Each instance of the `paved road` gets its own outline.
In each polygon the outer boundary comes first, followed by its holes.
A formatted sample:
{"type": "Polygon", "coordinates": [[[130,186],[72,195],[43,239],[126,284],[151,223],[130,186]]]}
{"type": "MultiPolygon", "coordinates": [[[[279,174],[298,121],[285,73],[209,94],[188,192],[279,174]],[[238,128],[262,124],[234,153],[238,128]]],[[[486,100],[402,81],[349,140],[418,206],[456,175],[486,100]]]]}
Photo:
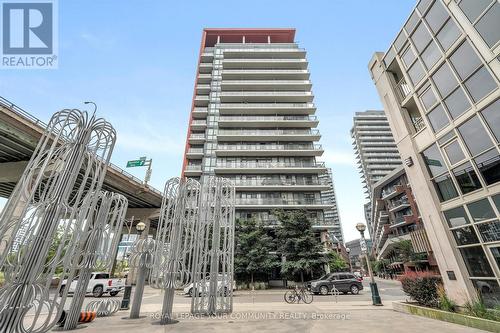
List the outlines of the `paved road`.
{"type": "MultiPolygon", "coordinates": [[[[286,290],[282,289],[269,289],[267,290],[257,290],[253,292],[249,291],[235,291],[234,298],[235,309],[237,310],[238,304],[261,303],[284,303],[283,295],[286,290]]],[[[314,295],[314,303],[320,302],[333,303],[348,303],[371,304],[371,294],[369,284],[367,279],[363,280],[364,289],[357,295],[353,295],[349,294],[345,295],[341,294],[337,298],[332,295],[325,296],[319,295],[314,295]]],[[[378,288],[383,302],[392,301],[405,300],[407,297],[401,289],[401,285],[399,281],[377,279],[378,288]]],[[[142,304],[146,305],[149,310],[158,304],[158,311],[161,307],[163,295],[162,290],[153,289],[146,286],[142,304]]],[[[192,299],[178,291],[174,300],[176,305],[188,306],[192,299]]],[[[97,299],[89,295],[85,300],[84,305],[97,299]]],[[[119,300],[123,296],[121,292],[119,295],[110,299],[115,299],[119,300]]],[[[103,298],[110,298],[108,295],[104,295],[103,298]]],[[[66,302],[66,309],[68,306],[69,302],[66,302]]]]}
{"type": "MultiPolygon", "coordinates": [[[[340,295],[336,302],[333,296],[315,296],[313,304],[286,304],[283,299],[283,290],[274,289],[251,292],[245,291],[236,291],[234,299],[234,312],[230,315],[215,317],[192,317],[189,313],[191,298],[180,294],[176,295],[174,303],[174,317],[180,321],[176,324],[165,326],[156,325],[163,295],[160,291],[146,287],[141,310],[142,318],[134,320],[126,320],[127,311],[121,311],[110,317],[98,318],[90,324],[80,325],[85,333],[116,332],[138,333],[151,332],[155,333],[178,332],[248,332],[271,333],[290,332],[308,332],[329,333],[333,331],[349,333],[354,332],[368,332],[372,333],[403,332],[408,333],[419,332],[476,333],[483,332],[462,326],[392,311],[392,301],[406,299],[398,281],[377,280],[381,296],[385,306],[377,307],[371,305],[371,296],[367,281],[365,281],[365,289],[358,295],[340,295]]],[[[92,297],[87,297],[86,302],[96,299],[92,297]]],[[[121,295],[113,298],[121,300],[121,295]]]]}

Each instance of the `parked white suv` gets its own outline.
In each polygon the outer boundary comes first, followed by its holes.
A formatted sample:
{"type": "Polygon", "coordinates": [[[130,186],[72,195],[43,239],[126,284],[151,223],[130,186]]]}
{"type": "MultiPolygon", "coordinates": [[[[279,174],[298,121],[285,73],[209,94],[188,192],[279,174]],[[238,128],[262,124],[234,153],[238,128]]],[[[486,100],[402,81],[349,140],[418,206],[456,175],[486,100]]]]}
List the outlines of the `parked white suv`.
{"type": "MultiPolygon", "coordinates": [[[[218,274],[217,280],[218,292],[222,294],[227,295],[228,290],[228,286],[227,286],[223,284],[228,282],[228,278],[227,277],[224,281],[222,274],[218,274]]],[[[209,286],[209,277],[206,277],[201,283],[205,284],[204,288],[201,286],[195,289],[198,289],[200,295],[204,292],[208,292],[209,286]]],[[[194,284],[192,283],[183,289],[184,294],[188,295],[192,297],[194,293],[194,284]]],[[[234,292],[235,288],[235,282],[233,279],[233,284],[232,289],[234,292]]]]}
{"type": "MultiPolygon", "coordinates": [[[[124,281],[119,278],[115,279],[111,279],[109,273],[103,272],[93,272],[89,281],[86,293],[91,293],[95,297],[101,297],[104,293],[108,293],[112,296],[116,296],[118,293],[124,289],[124,281]]],[[[72,282],[69,288],[68,293],[74,293],[78,280],[78,275],[72,282]]],[[[63,280],[59,293],[61,296],[66,286],[67,280],[63,280]]]]}

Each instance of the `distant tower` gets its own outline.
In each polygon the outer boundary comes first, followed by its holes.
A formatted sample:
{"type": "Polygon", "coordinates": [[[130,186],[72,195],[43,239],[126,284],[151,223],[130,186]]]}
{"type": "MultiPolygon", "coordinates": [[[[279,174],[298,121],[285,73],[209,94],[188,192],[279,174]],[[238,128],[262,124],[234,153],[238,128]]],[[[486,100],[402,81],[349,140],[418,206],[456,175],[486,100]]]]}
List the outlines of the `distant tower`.
{"type": "Polygon", "coordinates": [[[344,244],[344,238],[343,231],[339,215],[335,189],[332,174],[332,169],[328,168],[326,173],[319,176],[320,180],[325,184],[328,185],[328,189],[320,193],[324,201],[328,203],[332,208],[324,211],[325,224],[333,226],[331,230],[331,234],[335,236],[340,243],[344,244]]]}
{"type": "MultiPolygon", "coordinates": [[[[366,198],[371,201],[371,196],[372,186],[379,180],[388,174],[402,164],[400,156],[397,148],[387,119],[383,111],[368,110],[370,111],[356,112],[353,120],[354,124],[351,133],[354,148],[363,183],[364,183],[366,198]]],[[[369,226],[370,235],[372,234],[371,225],[371,214],[370,210],[371,204],[367,203],[364,207],[365,211],[365,217],[369,226]]]]}

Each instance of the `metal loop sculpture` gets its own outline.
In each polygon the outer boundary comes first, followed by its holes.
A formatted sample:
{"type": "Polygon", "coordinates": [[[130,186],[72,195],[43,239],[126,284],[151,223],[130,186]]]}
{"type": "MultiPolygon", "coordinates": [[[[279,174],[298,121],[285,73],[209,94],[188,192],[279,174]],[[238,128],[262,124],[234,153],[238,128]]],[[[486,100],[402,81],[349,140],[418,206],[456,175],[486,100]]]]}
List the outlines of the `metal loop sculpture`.
{"type": "Polygon", "coordinates": [[[199,220],[196,226],[194,257],[194,265],[192,266],[193,286],[194,291],[191,303],[191,313],[196,314],[209,314],[228,313],[232,312],[233,306],[232,294],[233,290],[234,236],[234,219],[235,191],[233,183],[227,179],[214,177],[205,177],[202,181],[202,189],[199,204],[199,220]]]}
{"type": "Polygon", "coordinates": [[[95,204],[94,200],[88,200],[89,196],[100,191],[116,137],[113,127],[103,119],[97,118],[79,110],[74,109],[57,112],[51,119],[44,134],[38,144],[27,167],[0,216],[0,269],[5,275],[5,284],[0,290],[0,332],[16,333],[35,332],[46,332],[54,326],[60,316],[67,296],[67,291],[58,299],[58,293],[48,293],[53,278],[60,274],[68,276],[68,284],[72,281],[77,265],[74,259],[79,242],[84,232],[85,217],[95,204]]]}
{"type": "Polygon", "coordinates": [[[191,267],[193,266],[195,242],[195,227],[199,217],[199,202],[201,186],[199,182],[189,179],[173,178],[166,182],[160,218],[157,231],[157,240],[152,273],[150,277],[150,283],[153,287],[165,289],[161,318],[160,323],[165,324],[171,322],[172,308],[175,289],[186,286],[192,281],[191,274],[191,267]]]}
{"type": "Polygon", "coordinates": [[[115,313],[119,310],[120,306],[120,301],[118,300],[106,299],[102,299],[100,300],[92,301],[88,303],[85,309],[85,311],[89,311],[96,312],[97,317],[101,317],[110,316],[110,315],[115,313]]]}
{"type": "Polygon", "coordinates": [[[77,266],[79,270],[79,275],[70,307],[67,314],[64,325],[64,330],[68,330],[76,328],[92,272],[95,267],[99,267],[99,270],[103,270],[110,271],[118,248],[118,244],[120,240],[122,228],[128,206],[128,201],[123,195],[110,192],[101,191],[93,198],[98,202],[89,213],[87,218],[85,231],[78,248],[80,254],[77,258],[77,266]]]}
{"type": "Polygon", "coordinates": [[[139,318],[143,292],[148,270],[152,268],[154,263],[153,256],[155,248],[155,240],[148,238],[140,238],[134,243],[131,254],[129,258],[130,267],[135,267],[138,271],[135,291],[132,303],[130,315],[130,319],[134,319],[139,318]]]}

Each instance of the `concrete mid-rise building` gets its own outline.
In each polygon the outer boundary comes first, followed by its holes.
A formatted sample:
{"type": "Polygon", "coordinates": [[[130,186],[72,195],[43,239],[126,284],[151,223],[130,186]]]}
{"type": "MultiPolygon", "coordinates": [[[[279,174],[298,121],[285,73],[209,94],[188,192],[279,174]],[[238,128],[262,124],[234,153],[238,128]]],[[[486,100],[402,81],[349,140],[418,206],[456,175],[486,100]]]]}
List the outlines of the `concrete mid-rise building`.
{"type": "Polygon", "coordinates": [[[372,110],[361,112],[356,112],[353,118],[353,126],[351,130],[351,136],[353,140],[353,146],[365,191],[366,197],[369,201],[364,207],[364,211],[370,235],[373,235],[373,228],[371,224],[371,201],[373,185],[379,180],[401,165],[401,160],[384,111],[372,110]]]}
{"type": "Polygon", "coordinates": [[[325,209],[324,214],[324,218],[327,225],[331,225],[332,227],[330,234],[335,241],[341,244],[345,243],[344,242],[344,236],[339,213],[336,193],[333,178],[332,168],[327,168],[327,172],[319,175],[319,180],[328,185],[328,189],[321,192],[321,196],[326,203],[331,207],[325,209]]]}
{"type": "Polygon", "coordinates": [[[500,3],[496,0],[421,0],[416,6],[387,52],[375,54],[369,64],[369,69],[381,99],[399,151],[404,162],[405,170],[415,196],[433,252],[443,277],[445,287],[450,297],[462,303],[476,296],[477,289],[489,305],[500,300],[500,88],[500,3]]]}
{"type": "Polygon", "coordinates": [[[182,172],[183,176],[198,179],[213,175],[228,178],[234,182],[236,189],[236,217],[240,219],[254,219],[270,229],[279,222],[273,214],[274,209],[292,210],[305,209],[323,243],[328,241],[328,232],[335,227],[324,215],[325,209],[331,209],[331,205],[322,198],[321,193],[330,189],[328,184],[318,177],[326,171],[325,165],[316,160],[324,153],[318,142],[321,136],[316,128],[318,124],[305,50],[294,42],[295,29],[204,29],[202,39],[185,152],[185,159],[182,172]]]}

